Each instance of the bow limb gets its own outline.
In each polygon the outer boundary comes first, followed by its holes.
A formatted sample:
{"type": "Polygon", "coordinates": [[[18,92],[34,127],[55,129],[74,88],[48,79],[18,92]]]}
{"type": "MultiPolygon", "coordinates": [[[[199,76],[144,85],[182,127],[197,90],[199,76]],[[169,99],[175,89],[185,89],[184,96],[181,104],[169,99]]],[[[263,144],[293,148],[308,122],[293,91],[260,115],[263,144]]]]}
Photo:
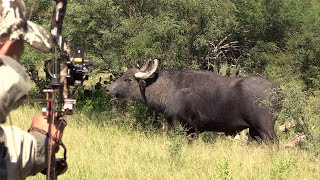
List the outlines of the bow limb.
{"type": "MultiPolygon", "coordinates": [[[[48,180],[52,180],[57,179],[57,176],[55,174],[55,168],[54,170],[55,165],[54,163],[55,159],[55,155],[53,154],[52,153],[52,137],[53,136],[49,136],[48,145],[48,154],[47,158],[48,158],[47,170],[46,179],[48,180]]],[[[56,118],[55,105],[56,107],[55,101],[57,94],[56,95],[56,90],[53,90],[51,95],[51,102],[48,96],[47,99],[47,106],[49,114],[48,115],[48,119],[49,126],[48,133],[51,135],[54,124],[55,118],[56,118]]]]}

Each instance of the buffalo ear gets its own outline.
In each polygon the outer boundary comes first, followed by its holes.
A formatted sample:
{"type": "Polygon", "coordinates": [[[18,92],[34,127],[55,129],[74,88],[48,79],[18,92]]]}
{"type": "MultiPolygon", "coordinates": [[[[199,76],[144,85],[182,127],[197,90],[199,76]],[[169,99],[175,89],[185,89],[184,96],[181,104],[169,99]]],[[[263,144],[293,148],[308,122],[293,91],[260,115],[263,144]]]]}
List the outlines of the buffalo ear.
{"type": "Polygon", "coordinates": [[[139,80],[139,85],[141,89],[144,89],[145,88],[147,84],[145,80],[139,80]]]}

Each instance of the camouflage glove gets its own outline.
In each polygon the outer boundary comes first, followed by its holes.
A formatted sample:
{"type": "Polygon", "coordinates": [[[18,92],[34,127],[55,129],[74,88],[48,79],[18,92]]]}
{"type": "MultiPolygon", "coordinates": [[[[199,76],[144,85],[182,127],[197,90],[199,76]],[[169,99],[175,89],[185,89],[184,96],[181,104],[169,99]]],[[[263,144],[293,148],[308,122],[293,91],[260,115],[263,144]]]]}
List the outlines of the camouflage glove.
{"type": "Polygon", "coordinates": [[[16,61],[9,57],[0,55],[0,123],[5,123],[6,118],[10,111],[16,109],[22,102],[26,98],[27,92],[31,89],[30,79],[24,68],[16,61]]]}

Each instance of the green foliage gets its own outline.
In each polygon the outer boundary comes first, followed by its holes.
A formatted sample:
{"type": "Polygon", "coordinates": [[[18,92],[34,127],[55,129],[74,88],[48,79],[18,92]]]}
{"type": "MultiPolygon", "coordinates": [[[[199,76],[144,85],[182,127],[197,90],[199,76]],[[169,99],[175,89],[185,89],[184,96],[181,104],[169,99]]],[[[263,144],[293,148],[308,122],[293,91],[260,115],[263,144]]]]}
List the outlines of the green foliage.
{"type": "MultiPolygon", "coordinates": [[[[275,82],[280,84],[281,92],[280,92],[282,101],[281,102],[281,110],[276,113],[277,119],[277,126],[284,124],[290,124],[292,126],[287,134],[279,134],[281,140],[294,139],[297,133],[302,134],[307,136],[307,141],[303,143],[302,148],[308,149],[316,154],[320,154],[318,149],[314,147],[320,145],[320,140],[319,135],[320,129],[320,115],[319,111],[313,109],[314,107],[309,103],[308,103],[313,96],[309,92],[305,90],[306,86],[302,80],[300,79],[300,75],[297,71],[298,67],[294,65],[297,63],[292,55],[284,54],[277,54],[276,58],[272,59],[266,69],[267,76],[275,82]],[[288,61],[293,64],[283,63],[283,59],[292,59],[294,60],[288,61]]],[[[275,99],[279,99],[279,97],[274,97],[275,99]]],[[[320,97],[315,97],[313,98],[317,99],[320,97]]]]}
{"type": "Polygon", "coordinates": [[[138,63],[142,64],[144,59],[151,58],[156,58],[160,59],[167,60],[166,63],[180,63],[178,62],[184,59],[187,59],[186,54],[188,50],[187,45],[188,43],[183,30],[186,28],[186,24],[177,21],[166,16],[161,16],[156,18],[149,16],[145,16],[131,21],[126,25],[128,29],[133,29],[130,31],[126,31],[131,38],[127,39],[127,44],[124,48],[125,57],[129,62],[138,63]]]}
{"type": "Polygon", "coordinates": [[[90,112],[88,113],[96,112],[111,111],[112,107],[112,104],[110,103],[111,97],[107,95],[106,94],[103,90],[92,90],[84,89],[84,87],[82,87],[82,88],[78,90],[75,97],[77,101],[76,106],[76,108],[80,110],[81,111],[90,112]]]}
{"type": "Polygon", "coordinates": [[[320,89],[320,37],[318,31],[319,31],[320,21],[319,19],[320,15],[320,6],[319,2],[315,1],[311,1],[310,6],[303,14],[301,18],[302,23],[301,27],[301,31],[300,31],[298,36],[289,40],[289,47],[292,52],[299,58],[300,64],[301,77],[309,88],[320,89]]]}
{"type": "MultiPolygon", "coordinates": [[[[107,69],[111,72],[120,72],[124,65],[130,67],[143,62],[149,58],[161,58],[162,68],[184,68],[193,66],[196,58],[209,56],[211,49],[211,44],[217,44],[223,37],[237,29],[240,31],[233,34],[228,41],[237,41],[241,49],[246,52],[242,67],[250,74],[255,73],[263,74],[268,61],[277,53],[285,51],[297,57],[299,63],[297,68],[301,75],[301,79],[311,88],[319,88],[319,38],[318,34],[319,20],[319,1],[287,0],[249,0],[231,1],[191,0],[186,1],[178,0],[168,0],[156,1],[152,0],[142,1],[113,1],[88,0],[79,2],[70,1],[68,7],[64,25],[64,33],[72,48],[83,47],[86,51],[86,55],[95,62],[97,69],[107,69]]],[[[31,19],[49,28],[53,2],[38,1],[27,3],[28,7],[32,8],[31,19]]],[[[29,49],[24,59],[26,66],[32,62],[38,62],[49,57],[44,57],[38,52],[33,52],[29,49]]],[[[289,60],[284,59],[283,63],[290,63],[289,60]]]]}
{"type": "Polygon", "coordinates": [[[132,115],[134,119],[135,117],[135,122],[136,126],[139,126],[144,128],[149,125],[150,125],[150,122],[147,120],[151,118],[151,113],[148,107],[147,108],[144,104],[137,102],[131,102],[127,104],[129,106],[128,110],[132,115]]]}
{"type": "Polygon", "coordinates": [[[237,18],[240,25],[246,29],[245,33],[241,35],[244,38],[251,40],[255,42],[260,41],[267,42],[273,42],[283,48],[285,47],[285,43],[287,38],[294,32],[299,29],[299,23],[300,13],[304,11],[306,7],[304,1],[283,0],[247,0],[233,1],[237,9],[237,18]]]}
{"type": "MultiPolygon", "coordinates": [[[[68,39],[74,47],[81,45],[88,51],[90,57],[102,67],[112,69],[119,70],[119,66],[126,64],[131,66],[141,62],[147,58],[159,58],[163,60],[166,67],[183,67],[189,64],[193,56],[200,53],[196,52],[204,48],[197,42],[207,42],[217,40],[223,33],[224,29],[228,29],[233,27],[235,22],[232,13],[234,9],[232,4],[221,1],[190,1],[188,2],[175,0],[177,1],[153,1],[129,2],[107,1],[89,1],[86,3],[80,3],[70,2],[68,10],[68,15],[66,16],[65,31],[69,38],[68,39]]],[[[209,45],[205,43],[204,47],[209,45]]]]}
{"type": "Polygon", "coordinates": [[[204,143],[215,143],[216,141],[219,137],[219,135],[217,133],[213,132],[205,132],[200,135],[201,139],[204,143]]]}
{"type": "Polygon", "coordinates": [[[223,180],[230,180],[234,179],[230,176],[230,171],[228,165],[229,167],[229,161],[228,159],[224,157],[225,158],[223,158],[218,162],[217,167],[217,172],[214,174],[212,179],[223,180]]]}
{"type": "Polygon", "coordinates": [[[40,91],[38,90],[40,89],[35,88],[31,88],[31,89],[28,93],[28,97],[29,99],[44,98],[44,96],[42,92],[40,91]]]}
{"type": "Polygon", "coordinates": [[[255,47],[252,48],[249,53],[248,57],[244,60],[243,65],[244,63],[244,68],[246,71],[247,72],[251,74],[263,74],[265,71],[265,69],[270,62],[273,57],[274,59],[274,53],[275,55],[278,51],[278,50],[277,46],[273,43],[265,43],[261,41],[258,41],[255,47]]]}
{"type": "Polygon", "coordinates": [[[120,15],[120,11],[119,7],[114,5],[113,1],[109,0],[104,1],[98,0],[88,0],[84,1],[78,2],[73,1],[69,3],[66,16],[65,15],[64,31],[73,49],[79,47],[83,47],[86,53],[87,57],[94,61],[96,68],[113,68],[120,64],[117,57],[116,54],[121,53],[119,46],[121,45],[121,34],[116,33],[115,30],[120,23],[122,19],[120,15]]]}
{"type": "MultiPolygon", "coordinates": [[[[306,111],[306,104],[307,100],[305,92],[301,92],[301,87],[299,87],[295,84],[292,85],[288,85],[287,87],[282,87],[284,92],[284,93],[281,94],[284,95],[284,99],[282,102],[282,107],[281,111],[278,115],[279,121],[280,124],[282,119],[283,120],[292,124],[293,124],[294,128],[294,132],[303,132],[308,134],[309,135],[310,134],[308,126],[309,123],[306,123],[306,119],[308,119],[311,117],[305,117],[308,116],[308,115],[306,111]]],[[[284,123],[286,122],[281,122],[284,123]]]]}
{"type": "MultiPolygon", "coordinates": [[[[276,128],[284,124],[289,127],[289,131],[285,133],[278,133],[279,139],[283,142],[288,140],[292,141],[297,140],[297,137],[301,135],[307,137],[300,143],[300,147],[310,151],[317,155],[320,154],[319,148],[320,142],[320,114],[318,110],[314,110],[314,108],[317,108],[316,105],[310,104],[310,98],[317,99],[319,100],[319,97],[315,97],[305,90],[305,86],[301,80],[299,80],[299,75],[291,72],[295,70],[284,70],[284,68],[274,67],[272,68],[268,67],[268,70],[282,70],[283,72],[276,73],[275,81],[281,84],[281,106],[282,106],[280,111],[276,113],[277,119],[276,124],[276,128]],[[287,73],[286,76],[281,76],[282,73],[287,73]]],[[[277,96],[275,99],[279,99],[277,96]]]]}

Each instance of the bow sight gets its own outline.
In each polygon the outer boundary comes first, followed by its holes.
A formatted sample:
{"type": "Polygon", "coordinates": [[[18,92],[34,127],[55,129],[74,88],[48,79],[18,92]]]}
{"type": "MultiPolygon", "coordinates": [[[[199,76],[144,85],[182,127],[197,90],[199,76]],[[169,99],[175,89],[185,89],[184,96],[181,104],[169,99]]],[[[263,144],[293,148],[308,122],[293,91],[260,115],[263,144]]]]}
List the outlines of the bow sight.
{"type": "Polygon", "coordinates": [[[80,47],[79,49],[78,47],[77,52],[74,56],[70,58],[70,61],[67,61],[68,69],[68,74],[67,76],[68,84],[75,86],[81,86],[84,80],[88,80],[89,75],[88,74],[88,67],[93,65],[92,61],[85,59],[83,50],[80,47]]]}
{"type": "MultiPolygon", "coordinates": [[[[70,58],[65,58],[68,59],[66,62],[68,70],[66,75],[62,75],[66,77],[68,85],[77,87],[82,85],[85,80],[88,80],[89,76],[89,66],[93,65],[92,61],[85,58],[83,50],[79,47],[76,54],[70,58]]],[[[59,64],[62,62],[59,60],[57,61],[49,60],[44,64],[44,69],[46,73],[46,77],[52,79],[51,85],[54,89],[62,86],[59,76],[62,76],[54,73],[54,69],[58,69],[61,68],[59,64]]]]}

